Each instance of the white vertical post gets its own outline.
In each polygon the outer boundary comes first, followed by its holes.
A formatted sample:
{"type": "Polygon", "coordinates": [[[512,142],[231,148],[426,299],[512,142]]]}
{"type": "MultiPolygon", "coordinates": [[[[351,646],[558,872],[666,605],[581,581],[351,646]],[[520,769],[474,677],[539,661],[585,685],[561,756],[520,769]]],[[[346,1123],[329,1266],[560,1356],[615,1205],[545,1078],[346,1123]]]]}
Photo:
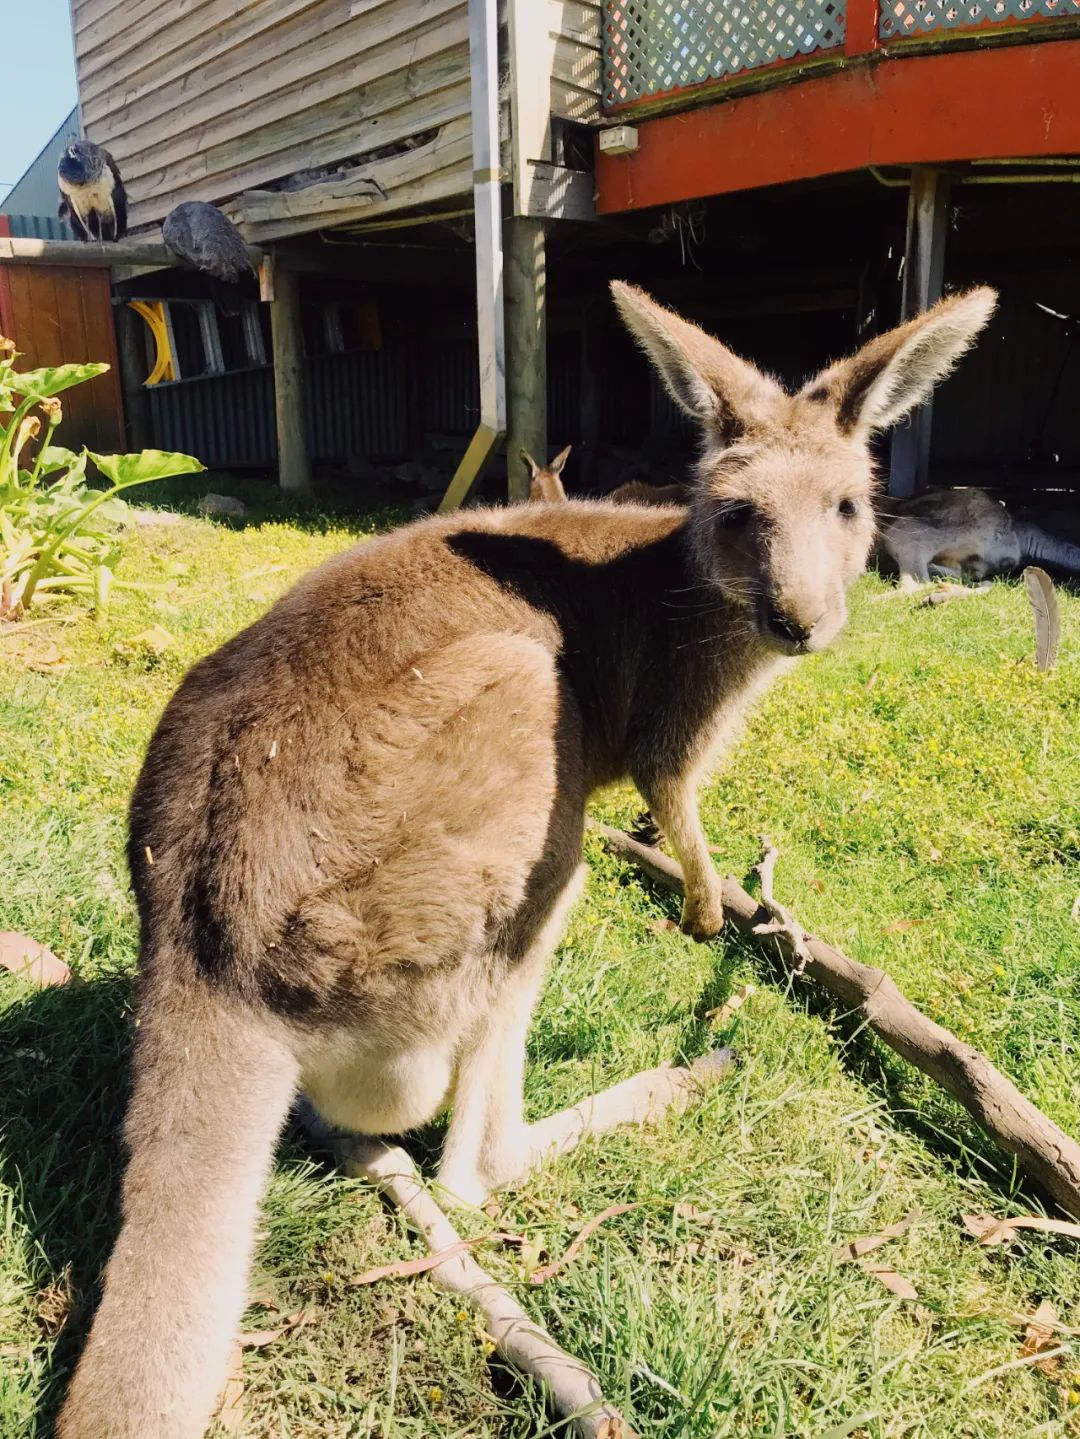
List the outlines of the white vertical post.
{"type": "MultiPolygon", "coordinates": [[[[903,321],[909,319],[931,307],[942,296],[948,212],[949,177],[941,171],[925,167],[917,167],[912,170],[909,194],[901,308],[903,321]]],[[[932,419],[932,401],[928,400],[893,435],[888,493],[902,498],[927,488],[932,419]]]]}
{"type": "Polygon", "coordinates": [[[444,513],[464,503],[505,433],[507,424],[501,196],[502,175],[500,162],[497,0],[469,0],[469,13],[474,201],[481,422],[438,509],[444,513]]]}

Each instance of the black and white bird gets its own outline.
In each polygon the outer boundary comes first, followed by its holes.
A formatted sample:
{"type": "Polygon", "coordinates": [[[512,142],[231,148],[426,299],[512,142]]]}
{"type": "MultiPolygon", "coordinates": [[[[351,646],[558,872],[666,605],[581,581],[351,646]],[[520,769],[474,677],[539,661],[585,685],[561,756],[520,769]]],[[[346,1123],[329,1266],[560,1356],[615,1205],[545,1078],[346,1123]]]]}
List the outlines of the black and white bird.
{"type": "Polygon", "coordinates": [[[120,172],[110,153],[95,142],[75,139],[61,154],[57,169],[57,180],[60,193],[59,218],[69,224],[81,241],[117,241],[125,236],[127,229],[127,196],[120,172]]]}
{"type": "Polygon", "coordinates": [[[214,206],[205,202],[185,202],[174,208],[162,222],[162,235],[166,248],[182,261],[223,281],[236,283],[243,274],[255,272],[244,240],[232,222],[214,206]]]}

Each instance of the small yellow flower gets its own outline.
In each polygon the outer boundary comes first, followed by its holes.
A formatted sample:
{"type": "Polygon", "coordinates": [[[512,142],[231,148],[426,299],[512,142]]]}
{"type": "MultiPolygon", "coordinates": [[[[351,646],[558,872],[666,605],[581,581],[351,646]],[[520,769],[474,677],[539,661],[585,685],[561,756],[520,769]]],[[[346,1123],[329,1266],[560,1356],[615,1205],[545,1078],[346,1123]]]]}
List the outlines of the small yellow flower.
{"type": "Polygon", "coordinates": [[[428,1391],[428,1399],[433,1404],[441,1404],[443,1400],[444,1396],[443,1390],[439,1386],[435,1385],[430,1387],[428,1391]]]}
{"type": "Polygon", "coordinates": [[[456,1314],[456,1319],[458,1323],[467,1323],[470,1317],[467,1311],[459,1310],[456,1314]]]}

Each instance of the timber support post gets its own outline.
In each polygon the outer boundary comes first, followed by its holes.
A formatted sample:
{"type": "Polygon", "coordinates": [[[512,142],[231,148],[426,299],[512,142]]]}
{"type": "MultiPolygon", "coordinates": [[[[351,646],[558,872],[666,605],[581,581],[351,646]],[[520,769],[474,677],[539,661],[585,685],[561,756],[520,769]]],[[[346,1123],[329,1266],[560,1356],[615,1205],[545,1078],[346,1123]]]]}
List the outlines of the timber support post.
{"type": "Polygon", "coordinates": [[[519,454],[524,447],[543,465],[548,460],[547,413],[546,312],[546,244],[543,220],[517,215],[506,222],[505,265],[507,345],[508,418],[507,459],[510,503],[528,499],[529,473],[519,454]]]}
{"type": "Polygon", "coordinates": [[[304,356],[298,278],[295,272],[275,265],[273,276],[273,298],[270,303],[273,350],[275,405],[279,483],[282,490],[301,497],[312,495],[311,463],[306,441],[304,356]]]}
{"type": "Polygon", "coordinates": [[[124,416],[125,442],[127,449],[135,453],[151,446],[149,400],[146,389],[147,369],[144,322],[123,297],[114,297],[114,317],[124,416]]]}
{"type": "MultiPolygon", "coordinates": [[[[928,309],[941,298],[943,291],[945,250],[949,201],[949,177],[944,171],[928,167],[915,167],[911,175],[907,219],[901,309],[901,320],[908,320],[928,309]]],[[[928,400],[893,434],[888,493],[902,498],[913,495],[927,488],[932,420],[932,401],[928,400]]]]}

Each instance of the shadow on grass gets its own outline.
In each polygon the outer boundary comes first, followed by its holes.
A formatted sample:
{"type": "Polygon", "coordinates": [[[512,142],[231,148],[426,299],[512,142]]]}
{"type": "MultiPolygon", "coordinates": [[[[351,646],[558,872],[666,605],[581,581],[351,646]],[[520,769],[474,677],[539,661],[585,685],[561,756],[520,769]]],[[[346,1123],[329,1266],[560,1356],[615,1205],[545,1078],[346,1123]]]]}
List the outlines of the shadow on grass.
{"type": "MultiPolygon", "coordinates": [[[[982,1182],[1009,1198],[1027,1192],[1053,1213],[1053,1200],[1033,1182],[1023,1177],[960,1105],[951,1100],[931,1078],[909,1065],[873,1033],[863,1018],[847,1010],[823,988],[793,976],[777,950],[773,958],[764,947],[725,932],[718,967],[703,990],[680,1034],[679,1053],[691,1060],[724,1042],[723,1031],[712,1027],[707,1015],[730,996],[733,974],[751,967],[763,981],[786,992],[788,1001],[824,1023],[837,1038],[837,1051],[846,1072],[885,1100],[891,1124],[916,1138],[961,1180],[982,1182]]],[[[670,893],[656,887],[655,896],[674,919],[679,906],[670,893]]]]}
{"type": "Polygon", "coordinates": [[[191,475],[179,476],[132,488],[124,496],[134,506],[169,510],[232,529],[242,529],[267,523],[287,523],[306,533],[323,533],[330,528],[355,529],[358,534],[382,533],[418,518],[411,497],[398,486],[365,482],[363,486],[335,477],[318,478],[311,498],[292,495],[280,489],[272,477],[209,471],[191,475]],[[198,503],[210,493],[232,497],[243,502],[248,512],[241,517],[203,516],[198,503]]]}
{"type": "Polygon", "coordinates": [[[45,1386],[38,1399],[33,1435],[48,1435],[67,1375],[81,1347],[96,1298],[98,1279],[118,1225],[118,1187],[122,1166],[120,1126],[127,1090],[131,1032],[131,981],[120,977],[30,993],[0,1012],[0,1181],[10,1186],[32,1250],[27,1257],[31,1285],[38,1296],[42,1339],[57,1338],[45,1386]]]}

